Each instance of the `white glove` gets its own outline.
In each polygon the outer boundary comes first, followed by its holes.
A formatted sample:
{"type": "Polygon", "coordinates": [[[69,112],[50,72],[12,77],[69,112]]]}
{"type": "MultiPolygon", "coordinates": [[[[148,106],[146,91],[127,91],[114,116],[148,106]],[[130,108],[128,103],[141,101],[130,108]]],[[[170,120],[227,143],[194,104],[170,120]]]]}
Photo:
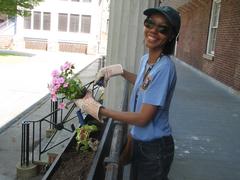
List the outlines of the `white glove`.
{"type": "Polygon", "coordinates": [[[123,69],[121,65],[120,64],[117,64],[108,66],[105,67],[100,69],[96,76],[94,83],[95,84],[97,84],[100,79],[103,78],[103,87],[106,87],[107,85],[108,80],[112,77],[115,76],[123,74],[123,69]]]}
{"type": "Polygon", "coordinates": [[[99,110],[101,106],[102,108],[102,105],[93,99],[92,94],[90,91],[88,91],[85,96],[81,99],[79,99],[75,100],[75,102],[76,106],[80,108],[83,111],[88,114],[89,114],[99,121],[102,122],[103,122],[102,118],[100,117],[99,116],[99,110]]]}

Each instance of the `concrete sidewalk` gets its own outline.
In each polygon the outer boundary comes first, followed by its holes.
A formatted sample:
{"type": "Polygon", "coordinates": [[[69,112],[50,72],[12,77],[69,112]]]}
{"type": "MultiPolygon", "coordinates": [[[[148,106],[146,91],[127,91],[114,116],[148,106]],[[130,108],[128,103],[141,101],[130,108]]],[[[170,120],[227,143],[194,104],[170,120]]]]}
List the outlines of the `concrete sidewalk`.
{"type": "Polygon", "coordinates": [[[172,125],[175,142],[175,159],[170,174],[170,180],[235,180],[240,179],[240,103],[240,96],[231,92],[223,86],[220,85],[207,76],[194,70],[180,61],[176,61],[178,80],[170,114],[170,122],[172,125]]]}

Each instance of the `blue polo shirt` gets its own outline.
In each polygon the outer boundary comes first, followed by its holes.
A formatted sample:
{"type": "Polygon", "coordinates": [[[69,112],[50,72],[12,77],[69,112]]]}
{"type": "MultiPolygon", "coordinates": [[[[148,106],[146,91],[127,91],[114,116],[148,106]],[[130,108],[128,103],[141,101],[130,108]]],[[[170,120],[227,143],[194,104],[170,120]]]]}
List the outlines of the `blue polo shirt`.
{"type": "Polygon", "coordinates": [[[172,97],[174,91],[177,78],[176,75],[176,71],[175,66],[170,56],[163,55],[154,65],[150,71],[145,79],[144,84],[147,86],[143,86],[143,78],[146,72],[146,69],[148,66],[147,62],[149,54],[145,54],[141,59],[140,64],[140,68],[138,72],[134,87],[131,95],[130,104],[130,111],[134,113],[134,105],[135,107],[135,112],[139,112],[143,103],[153,105],[158,107],[155,117],[144,127],[141,127],[134,125],[131,130],[131,134],[134,139],[145,141],[149,141],[155,139],[165,136],[171,135],[171,128],[169,124],[169,108],[172,97]]]}

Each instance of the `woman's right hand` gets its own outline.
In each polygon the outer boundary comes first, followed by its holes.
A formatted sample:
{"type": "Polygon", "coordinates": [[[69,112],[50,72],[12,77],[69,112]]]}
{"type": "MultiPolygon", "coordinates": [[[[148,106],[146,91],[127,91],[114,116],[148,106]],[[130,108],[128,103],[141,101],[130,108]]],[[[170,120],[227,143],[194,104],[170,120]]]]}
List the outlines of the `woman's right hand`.
{"type": "Polygon", "coordinates": [[[124,74],[123,73],[123,69],[121,65],[120,64],[116,64],[114,65],[107,66],[105,67],[100,69],[96,76],[94,83],[95,84],[97,84],[101,86],[106,87],[107,85],[108,80],[112,77],[115,76],[124,74]],[[101,82],[102,81],[104,82],[101,82]]]}
{"type": "Polygon", "coordinates": [[[86,113],[89,114],[99,121],[102,122],[103,122],[102,118],[99,114],[100,107],[101,107],[103,106],[92,97],[92,93],[89,91],[87,91],[86,95],[82,98],[81,99],[77,99],[74,101],[77,107],[86,113]]]}

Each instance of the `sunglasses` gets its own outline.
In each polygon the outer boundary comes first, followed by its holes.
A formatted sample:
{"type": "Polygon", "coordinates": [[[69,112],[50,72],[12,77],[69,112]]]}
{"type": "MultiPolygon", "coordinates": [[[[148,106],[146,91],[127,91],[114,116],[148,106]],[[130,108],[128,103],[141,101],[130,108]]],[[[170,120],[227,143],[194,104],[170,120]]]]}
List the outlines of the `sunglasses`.
{"type": "Polygon", "coordinates": [[[158,25],[150,18],[146,18],[144,22],[144,26],[149,29],[151,29],[155,27],[156,27],[158,32],[162,34],[167,35],[169,32],[169,27],[167,26],[162,25],[158,25]]]}

